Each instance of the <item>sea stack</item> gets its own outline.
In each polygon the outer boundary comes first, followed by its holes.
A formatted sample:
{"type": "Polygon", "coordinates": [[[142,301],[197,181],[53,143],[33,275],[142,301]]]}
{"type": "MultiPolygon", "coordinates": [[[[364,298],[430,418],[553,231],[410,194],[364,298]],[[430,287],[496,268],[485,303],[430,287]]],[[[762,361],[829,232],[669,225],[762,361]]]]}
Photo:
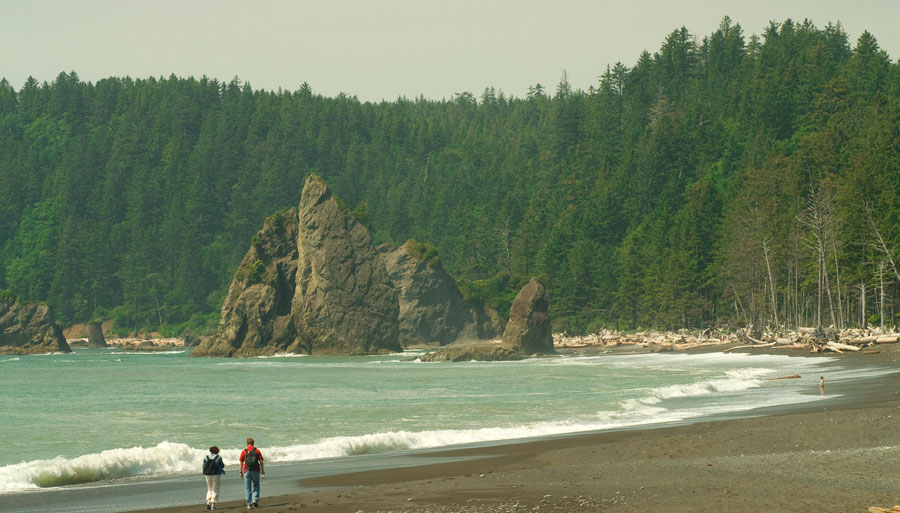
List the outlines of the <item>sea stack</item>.
{"type": "Polygon", "coordinates": [[[87,331],[88,343],[90,347],[101,348],[109,347],[108,346],[103,333],[101,323],[97,322],[89,322],[87,325],[87,331]]]}
{"type": "Polygon", "coordinates": [[[0,354],[37,354],[59,352],[71,352],[71,348],[66,341],[59,326],[55,323],[51,307],[45,303],[35,302],[20,302],[13,294],[0,290],[0,354]]]}
{"type": "Polygon", "coordinates": [[[298,208],[278,212],[266,220],[262,229],[251,241],[251,246],[235,275],[224,304],[217,334],[203,339],[191,356],[231,356],[242,357],[280,353],[329,354],[372,354],[383,350],[400,351],[397,294],[365,228],[334,197],[321,178],[313,174],[307,178],[298,208]]]}
{"type": "Polygon", "coordinates": [[[502,337],[502,347],[525,354],[550,354],[554,353],[551,325],[548,312],[549,308],[549,297],[544,287],[533,278],[521,290],[516,297],[511,307],[509,320],[502,337]]]}
{"type": "Polygon", "coordinates": [[[385,266],[372,244],[369,232],[340,204],[319,176],[312,174],[307,177],[299,204],[298,268],[292,311],[302,347],[309,353],[368,354],[384,350],[399,351],[398,293],[388,276],[385,266]]]}
{"type": "Polygon", "coordinates": [[[404,347],[433,344],[442,346],[458,341],[486,339],[498,336],[500,332],[495,322],[480,307],[466,303],[454,278],[444,270],[440,263],[437,252],[433,246],[410,239],[397,249],[390,249],[386,243],[381,249],[383,260],[392,282],[399,290],[399,300],[400,342],[404,347]]]}

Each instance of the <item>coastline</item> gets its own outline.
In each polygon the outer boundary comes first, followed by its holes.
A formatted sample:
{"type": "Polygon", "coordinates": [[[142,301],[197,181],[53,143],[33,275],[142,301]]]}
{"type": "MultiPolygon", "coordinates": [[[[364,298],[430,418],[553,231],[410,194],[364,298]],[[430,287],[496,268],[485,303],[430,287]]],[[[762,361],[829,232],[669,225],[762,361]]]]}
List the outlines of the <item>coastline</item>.
{"type": "MultiPolygon", "coordinates": [[[[334,513],[342,512],[479,513],[508,512],[694,512],[698,511],[767,512],[809,511],[841,513],[865,510],[870,506],[890,507],[900,503],[900,487],[891,463],[900,457],[900,373],[870,379],[842,390],[826,383],[827,401],[758,410],[755,417],[705,421],[682,425],[579,434],[485,446],[437,450],[418,454],[420,466],[369,470],[298,479],[297,486],[303,493],[268,496],[264,483],[260,511],[334,513]],[[434,463],[434,457],[464,459],[434,463]]],[[[898,368],[900,347],[891,344],[878,354],[841,356],[841,364],[898,368]]],[[[203,509],[200,505],[141,510],[147,513],[186,513],[203,509]]],[[[220,510],[243,510],[240,500],[220,504],[220,510]]]]}
{"type": "MultiPolygon", "coordinates": [[[[271,464],[263,488],[262,511],[375,512],[401,511],[427,513],[456,512],[488,513],[538,511],[864,511],[869,506],[889,507],[900,502],[890,463],[900,455],[900,436],[895,434],[895,418],[900,418],[900,373],[886,374],[900,368],[900,344],[888,344],[876,354],[807,354],[794,350],[747,348],[735,352],[827,358],[817,366],[797,362],[786,367],[788,375],[794,364],[807,369],[800,386],[812,401],[729,413],[710,414],[702,418],[613,430],[575,433],[438,448],[271,464]],[[818,373],[826,376],[825,400],[819,400],[818,373]]],[[[106,484],[74,485],[0,497],[0,510],[23,513],[140,511],[176,513],[201,510],[204,487],[201,475],[180,473],[167,477],[152,476],[117,479],[106,484]]],[[[221,510],[241,510],[242,484],[233,470],[223,482],[221,510]]],[[[650,348],[625,346],[602,351],[618,355],[654,352],[650,348]]],[[[686,354],[720,352],[728,345],[674,351],[686,354]]]]}

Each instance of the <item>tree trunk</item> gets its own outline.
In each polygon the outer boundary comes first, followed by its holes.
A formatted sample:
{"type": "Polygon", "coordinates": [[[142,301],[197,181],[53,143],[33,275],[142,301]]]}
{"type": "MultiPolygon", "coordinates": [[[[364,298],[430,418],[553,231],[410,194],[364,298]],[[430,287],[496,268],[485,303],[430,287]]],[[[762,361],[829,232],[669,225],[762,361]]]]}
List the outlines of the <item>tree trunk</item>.
{"type": "Polygon", "coordinates": [[[762,245],[766,262],[767,270],[771,293],[772,309],[776,327],[779,326],[779,322],[777,308],[777,302],[774,281],[771,268],[768,247],[767,242],[764,238],[762,245]]]}
{"type": "Polygon", "coordinates": [[[838,313],[838,329],[844,329],[844,319],[840,280],[839,263],[837,253],[836,239],[833,232],[832,234],[831,240],[832,244],[832,250],[835,264],[836,278],[838,313]]]}

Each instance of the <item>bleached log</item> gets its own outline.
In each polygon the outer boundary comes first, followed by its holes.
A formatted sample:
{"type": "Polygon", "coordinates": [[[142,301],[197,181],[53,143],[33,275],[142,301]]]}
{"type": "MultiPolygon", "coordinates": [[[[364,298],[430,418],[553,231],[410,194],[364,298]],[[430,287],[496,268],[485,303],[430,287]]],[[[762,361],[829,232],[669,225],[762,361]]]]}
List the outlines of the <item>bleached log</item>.
{"type": "Polygon", "coordinates": [[[878,343],[897,343],[900,339],[900,335],[894,334],[889,335],[883,335],[876,337],[875,342],[878,343]]]}
{"type": "Polygon", "coordinates": [[[722,352],[728,352],[736,349],[749,348],[758,348],[771,347],[775,345],[775,342],[771,343],[765,344],[767,343],[736,346],[725,350],[722,352]]]}
{"type": "Polygon", "coordinates": [[[834,349],[850,351],[860,351],[861,348],[857,346],[839,343],[837,342],[827,342],[827,347],[834,349]]]}

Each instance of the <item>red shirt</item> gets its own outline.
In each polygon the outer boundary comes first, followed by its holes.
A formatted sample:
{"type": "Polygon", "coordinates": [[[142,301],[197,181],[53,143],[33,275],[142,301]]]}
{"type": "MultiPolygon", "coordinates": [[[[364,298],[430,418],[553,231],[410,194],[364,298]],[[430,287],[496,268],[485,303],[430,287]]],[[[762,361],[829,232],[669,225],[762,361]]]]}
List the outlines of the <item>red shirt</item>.
{"type": "Polygon", "coordinates": [[[254,451],[257,453],[260,464],[260,472],[263,468],[263,457],[261,453],[258,449],[253,446],[249,446],[240,452],[239,460],[241,463],[241,473],[249,471],[245,462],[246,455],[250,451],[254,451]]]}

